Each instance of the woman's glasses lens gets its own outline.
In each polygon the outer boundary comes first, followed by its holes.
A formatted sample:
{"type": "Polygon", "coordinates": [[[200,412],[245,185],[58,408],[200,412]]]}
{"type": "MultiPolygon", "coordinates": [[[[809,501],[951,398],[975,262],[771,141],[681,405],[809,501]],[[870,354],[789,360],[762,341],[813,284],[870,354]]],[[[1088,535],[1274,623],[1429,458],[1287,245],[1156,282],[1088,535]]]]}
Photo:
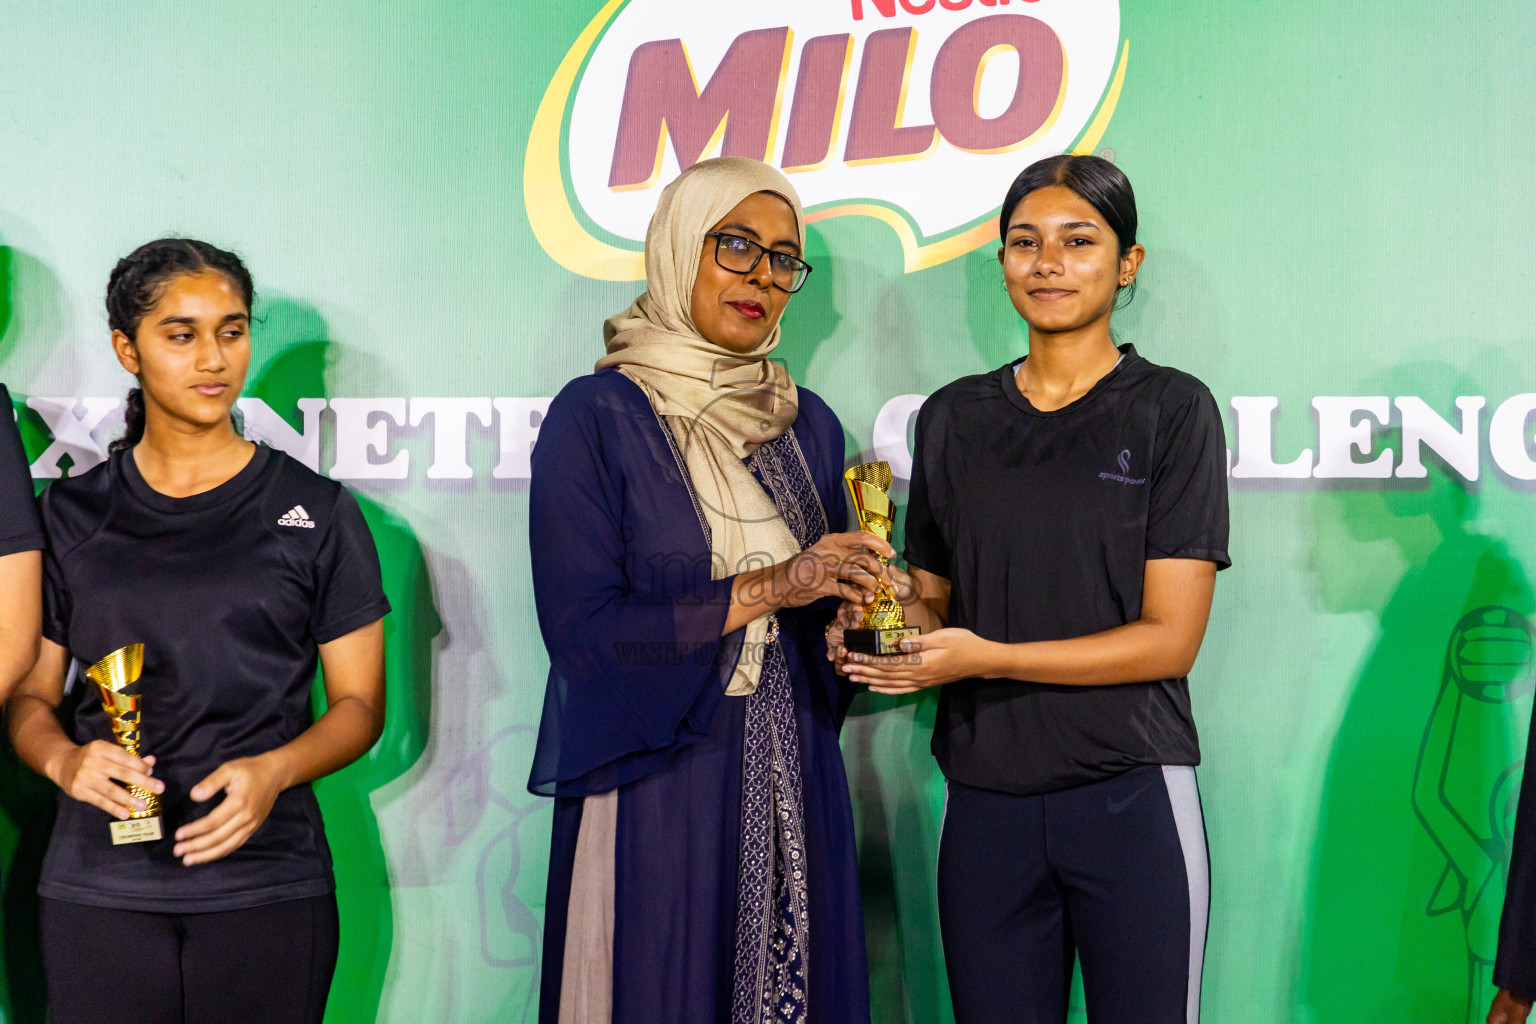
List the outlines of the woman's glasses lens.
{"type": "Polygon", "coordinates": [[[713,233],[716,243],[716,260],[719,266],[731,272],[745,274],[755,268],[764,255],[768,255],[770,272],[774,285],[791,293],[798,291],[803,285],[811,269],[804,261],[790,254],[767,249],[750,239],[726,233],[713,233]]]}

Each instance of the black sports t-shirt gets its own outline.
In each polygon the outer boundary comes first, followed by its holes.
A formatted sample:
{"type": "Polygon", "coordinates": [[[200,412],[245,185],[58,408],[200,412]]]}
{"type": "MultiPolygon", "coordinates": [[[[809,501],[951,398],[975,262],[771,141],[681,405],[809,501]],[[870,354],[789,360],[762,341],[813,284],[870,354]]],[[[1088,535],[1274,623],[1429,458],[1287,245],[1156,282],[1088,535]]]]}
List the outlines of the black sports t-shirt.
{"type": "MultiPolygon", "coordinates": [[[[1191,557],[1229,566],[1225,442],[1217,405],[1203,383],[1180,371],[1151,364],[1126,345],[1121,363],[1081,398],[1060,410],[1040,412],[1019,392],[1011,366],[952,382],[929,398],[919,414],[905,538],[908,563],[952,581],[949,623],[994,641],[1010,643],[1064,639],[1101,632],[1139,619],[1146,560],[1191,557]]],[[[1100,686],[1051,685],[1013,680],[964,680],[942,687],[932,749],[947,777],[975,787],[1025,795],[1053,792],[1106,778],[1143,764],[1195,765],[1200,751],[1185,678],[1100,686]]]]}
{"type": "Polygon", "coordinates": [[[23,551],[38,550],[44,548],[44,540],[35,505],[29,466],[16,426],[9,391],[0,383],[0,557],[23,551]]]}
{"type": "Polygon", "coordinates": [[[112,739],[110,725],[83,669],[119,647],[144,642],[142,753],[156,756],[155,776],[163,781],[161,841],[112,846],[106,812],[63,795],[38,890],[44,897],[108,908],[160,912],[227,911],[331,892],[335,884],[317,800],[307,784],[280,793],[269,816],[243,846],[221,860],[188,867],[172,856],[176,828],[213,810],[221,795],[199,805],[190,799],[190,789],[224,761],[268,752],[294,739],[312,723],[310,698],[319,645],[377,620],[388,612],[374,542],[355,500],[346,489],[275,450],[259,446],[249,464],[225,484],[189,498],[171,498],[147,486],[129,451],[78,477],[55,482],[43,493],[42,514],[49,545],[45,563],[45,636],[67,648],[82,669],[73,686],[87,689],[63,725],[76,743],[112,739]]]}

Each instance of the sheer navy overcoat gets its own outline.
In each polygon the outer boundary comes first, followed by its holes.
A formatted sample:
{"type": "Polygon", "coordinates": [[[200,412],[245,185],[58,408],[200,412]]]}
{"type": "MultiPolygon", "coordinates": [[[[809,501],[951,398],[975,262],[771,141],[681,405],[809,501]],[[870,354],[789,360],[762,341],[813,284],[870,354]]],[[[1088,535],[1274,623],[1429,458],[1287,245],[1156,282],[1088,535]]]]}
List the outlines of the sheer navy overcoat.
{"type": "MultiPolygon", "coordinates": [[[[568,901],[583,798],[617,789],[613,1024],[729,1021],[741,800],[744,700],[723,693],[743,631],[721,637],[733,578],[710,580],[708,544],[674,447],[641,389],[614,369],[575,379],[551,403],[534,450],[530,508],[532,570],[538,617],[551,664],[530,790],[556,798],[546,914],[540,1021],[557,1021],[568,901]]],[[[831,600],[779,613],[780,639],[791,678],[802,762],[809,902],[808,1021],[868,1024],[868,984],[851,805],[837,735],[853,691],[825,659],[824,630],[837,605],[831,600]]],[[[795,433],[832,531],[846,529],[842,427],[823,400],[801,387],[795,433]]]]}

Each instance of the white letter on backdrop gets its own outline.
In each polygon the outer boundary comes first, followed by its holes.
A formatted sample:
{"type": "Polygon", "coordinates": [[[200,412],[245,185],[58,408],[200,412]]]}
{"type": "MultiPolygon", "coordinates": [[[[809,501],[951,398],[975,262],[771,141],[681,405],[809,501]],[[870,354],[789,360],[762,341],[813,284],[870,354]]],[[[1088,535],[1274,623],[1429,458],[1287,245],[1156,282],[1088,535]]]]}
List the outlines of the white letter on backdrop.
{"type": "Polygon", "coordinates": [[[60,458],[67,453],[72,458],[72,474],[77,476],[106,460],[106,454],[91,435],[106,418],[122,406],[121,399],[89,396],[78,401],[84,408],[84,416],[75,416],[77,401],[74,397],[33,397],[26,400],[26,405],[38,413],[53,437],[52,442],[31,466],[31,476],[37,479],[61,477],[60,458]]]}
{"type": "Polygon", "coordinates": [[[1230,475],[1235,478],[1248,478],[1293,479],[1310,477],[1312,471],[1313,451],[1305,448],[1297,458],[1288,463],[1278,464],[1273,461],[1273,415],[1278,406],[1278,398],[1273,396],[1253,397],[1233,397],[1230,402],[1236,417],[1235,425],[1238,438],[1237,463],[1230,468],[1230,475]]]}
{"type": "Polygon", "coordinates": [[[493,404],[498,418],[500,458],[492,473],[494,479],[529,479],[531,475],[531,452],[536,442],[540,425],[553,398],[547,397],[503,397],[495,399],[493,404]]]}
{"type": "Polygon", "coordinates": [[[1383,450],[1375,460],[1364,463],[1355,463],[1352,453],[1356,448],[1363,457],[1370,455],[1373,447],[1372,424],[1366,419],[1355,420],[1355,413],[1362,411],[1386,427],[1391,413],[1387,396],[1353,397],[1320,397],[1313,398],[1312,404],[1318,415],[1318,462],[1313,475],[1318,478],[1389,478],[1392,473],[1392,450],[1383,450]]]}
{"type": "Polygon", "coordinates": [[[400,452],[386,462],[372,462],[371,454],[386,455],[389,447],[388,425],[383,421],[371,422],[375,415],[385,417],[398,425],[404,425],[407,414],[406,398],[334,398],[330,402],[336,421],[336,453],[330,476],[336,479],[405,479],[409,474],[410,452],[400,452]]]}
{"type": "Polygon", "coordinates": [[[1461,413],[1461,426],[1459,431],[1453,428],[1421,399],[1414,396],[1397,397],[1393,403],[1401,413],[1402,443],[1402,461],[1395,472],[1398,478],[1423,478],[1428,474],[1420,458],[1420,446],[1425,444],[1466,480],[1475,481],[1479,476],[1479,430],[1480,412],[1486,400],[1479,396],[1460,396],[1455,403],[1461,413]]]}
{"type": "Polygon", "coordinates": [[[1536,410],[1536,394],[1527,393],[1513,396],[1501,404],[1491,417],[1489,429],[1489,448],[1494,461],[1509,476],[1522,480],[1536,480],[1536,463],[1530,456],[1528,445],[1529,437],[1526,426],[1532,412],[1536,410]]]}
{"type": "Polygon", "coordinates": [[[484,426],[490,427],[492,412],[491,398],[486,397],[476,398],[412,398],[410,402],[410,424],[417,427],[427,415],[433,416],[433,460],[426,476],[431,479],[470,479],[475,475],[467,460],[467,419],[472,415],[484,426]]]}
{"type": "Polygon", "coordinates": [[[239,398],[236,403],[244,418],[244,431],[247,439],[265,443],[282,451],[315,471],[319,472],[320,450],[319,418],[327,403],[324,398],[300,398],[297,402],[303,425],[302,432],[295,429],[263,400],[254,398],[239,398]]]}
{"type": "Polygon", "coordinates": [[[894,396],[882,406],[875,419],[872,431],[872,447],[875,459],[889,462],[893,477],[904,480],[910,479],[912,472],[912,454],[908,446],[909,424],[928,397],[917,393],[894,396]]]}

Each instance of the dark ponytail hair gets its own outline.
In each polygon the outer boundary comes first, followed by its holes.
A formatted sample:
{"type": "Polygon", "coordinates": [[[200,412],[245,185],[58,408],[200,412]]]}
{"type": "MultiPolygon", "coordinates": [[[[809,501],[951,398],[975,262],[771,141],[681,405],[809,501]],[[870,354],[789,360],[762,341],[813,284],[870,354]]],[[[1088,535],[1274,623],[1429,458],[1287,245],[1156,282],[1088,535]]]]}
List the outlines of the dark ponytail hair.
{"type": "MultiPolygon", "coordinates": [[[[106,304],[109,328],[134,340],[143,319],[160,300],[167,285],[177,277],[213,271],[223,274],[241,294],[248,310],[253,306],[254,290],[251,276],[237,255],[195,239],[163,238],[142,245],[117,263],[109,277],[106,304]]],[[[142,439],[145,427],[145,407],[141,388],[135,387],[128,392],[125,410],[125,430],[123,436],[112,442],[108,451],[114,454],[131,448],[142,439]]]]}
{"type": "MultiPolygon", "coordinates": [[[[1134,192],[1126,175],[1113,163],[1098,156],[1063,154],[1040,160],[1030,165],[1015,178],[1006,195],[999,220],[999,233],[1005,245],[1009,222],[1015,210],[1028,194],[1042,188],[1060,186],[1068,188],[1092,206],[1116,235],[1121,258],[1135,245],[1138,220],[1134,192]]],[[[1135,285],[1133,281],[1127,301],[1134,296],[1135,285]]]]}

